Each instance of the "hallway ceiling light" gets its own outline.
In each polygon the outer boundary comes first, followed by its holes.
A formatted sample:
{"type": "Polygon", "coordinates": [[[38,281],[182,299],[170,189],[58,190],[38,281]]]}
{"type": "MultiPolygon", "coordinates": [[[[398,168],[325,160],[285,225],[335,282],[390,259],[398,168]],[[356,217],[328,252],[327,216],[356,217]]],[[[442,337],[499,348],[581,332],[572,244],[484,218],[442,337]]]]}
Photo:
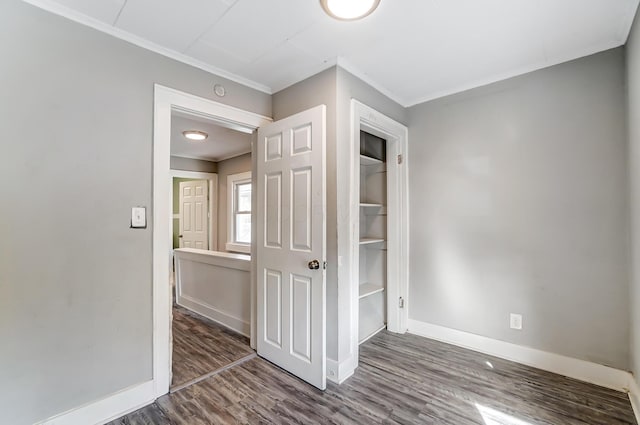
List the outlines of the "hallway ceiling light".
{"type": "Polygon", "coordinates": [[[204,132],[200,131],[193,130],[189,130],[187,131],[183,131],[183,133],[184,137],[190,140],[195,141],[202,141],[208,138],[208,134],[204,132]]]}
{"type": "Polygon", "coordinates": [[[347,21],[357,20],[365,17],[372,13],[379,5],[380,0],[320,0],[321,5],[327,14],[336,19],[347,21]]]}

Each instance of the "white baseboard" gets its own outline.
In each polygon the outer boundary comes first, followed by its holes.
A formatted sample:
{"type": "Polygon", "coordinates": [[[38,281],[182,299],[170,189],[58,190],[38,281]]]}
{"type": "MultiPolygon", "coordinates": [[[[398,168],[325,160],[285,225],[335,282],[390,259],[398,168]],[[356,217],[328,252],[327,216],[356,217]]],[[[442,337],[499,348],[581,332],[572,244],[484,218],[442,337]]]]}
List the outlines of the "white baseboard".
{"type": "Polygon", "coordinates": [[[153,381],[149,381],[142,384],[136,385],[115,393],[100,400],[89,403],[82,406],[54,416],[38,423],[35,425],[100,425],[120,417],[147,405],[152,403],[155,399],[154,392],[154,385],[153,381]]]}
{"type": "Polygon", "coordinates": [[[337,384],[341,384],[354,374],[356,366],[353,361],[353,356],[339,363],[335,360],[328,358],[326,360],[326,379],[337,384]]]}
{"type": "Polygon", "coordinates": [[[640,388],[637,383],[636,379],[632,375],[631,379],[628,396],[633,409],[636,420],[640,425],[640,388]]]}
{"type": "Polygon", "coordinates": [[[179,295],[176,300],[177,304],[195,312],[219,324],[235,331],[245,336],[250,337],[251,330],[250,327],[250,323],[221,311],[208,304],[185,295],[179,295]]]}
{"type": "Polygon", "coordinates": [[[630,391],[633,380],[633,376],[628,372],[599,364],[510,343],[478,335],[410,319],[408,329],[409,333],[448,343],[497,357],[523,364],[608,388],[625,392],[630,391]]]}

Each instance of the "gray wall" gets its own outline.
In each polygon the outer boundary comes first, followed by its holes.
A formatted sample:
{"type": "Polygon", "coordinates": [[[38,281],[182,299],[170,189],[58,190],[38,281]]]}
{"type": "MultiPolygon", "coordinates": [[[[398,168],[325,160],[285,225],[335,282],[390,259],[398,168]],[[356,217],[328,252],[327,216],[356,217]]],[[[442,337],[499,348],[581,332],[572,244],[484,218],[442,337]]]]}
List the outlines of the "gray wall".
{"type": "Polygon", "coordinates": [[[233,174],[252,171],[252,155],[249,153],[222,161],[217,163],[218,175],[218,251],[222,251],[227,252],[226,247],[228,230],[227,197],[227,176],[233,174]]]}
{"type": "Polygon", "coordinates": [[[640,373],[640,9],[636,15],[635,21],[626,47],[627,61],[626,75],[627,75],[628,122],[630,183],[632,229],[631,236],[631,295],[630,299],[631,305],[631,366],[637,380],[640,373]]]}
{"type": "Polygon", "coordinates": [[[216,173],[218,168],[216,162],[209,161],[198,159],[194,159],[174,156],[170,156],[170,168],[174,170],[178,170],[200,172],[216,173]]]}
{"type": "Polygon", "coordinates": [[[0,1],[0,45],[2,94],[0,104],[3,151],[0,157],[0,197],[4,202],[0,212],[0,388],[0,410],[3,424],[30,424],[152,378],[152,334],[151,229],[129,230],[130,206],[147,205],[147,219],[151,218],[153,87],[154,82],[219,101],[210,91],[214,83],[223,82],[227,89],[223,102],[268,116],[272,115],[270,96],[163,57],[43,11],[18,0],[0,1]]]}
{"type": "Polygon", "coordinates": [[[336,153],[335,149],[336,141],[336,67],[332,67],[316,75],[283,90],[273,95],[273,120],[279,120],[313,107],[323,104],[327,105],[326,163],[327,204],[326,208],[327,232],[326,238],[327,248],[327,306],[326,310],[327,324],[327,357],[336,360],[338,349],[337,333],[338,328],[337,261],[337,238],[336,195],[335,191],[336,183],[336,153]]]}
{"type": "Polygon", "coordinates": [[[410,255],[410,318],[472,333],[624,369],[629,369],[629,331],[627,237],[628,231],[624,64],[624,50],[619,48],[410,108],[410,141],[409,145],[411,234],[410,255]],[[523,313],[523,331],[509,330],[509,312],[523,313]]]}

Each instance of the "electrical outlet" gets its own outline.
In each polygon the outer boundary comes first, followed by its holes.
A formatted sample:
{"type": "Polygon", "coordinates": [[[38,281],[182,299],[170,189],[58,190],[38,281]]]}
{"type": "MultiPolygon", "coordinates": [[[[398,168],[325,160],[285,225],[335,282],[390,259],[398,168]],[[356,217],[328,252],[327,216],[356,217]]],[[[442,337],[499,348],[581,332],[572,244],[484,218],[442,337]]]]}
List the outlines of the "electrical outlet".
{"type": "Polygon", "coordinates": [[[517,314],[511,313],[510,316],[510,328],[513,329],[518,330],[522,330],[522,316],[521,314],[517,314]]]}

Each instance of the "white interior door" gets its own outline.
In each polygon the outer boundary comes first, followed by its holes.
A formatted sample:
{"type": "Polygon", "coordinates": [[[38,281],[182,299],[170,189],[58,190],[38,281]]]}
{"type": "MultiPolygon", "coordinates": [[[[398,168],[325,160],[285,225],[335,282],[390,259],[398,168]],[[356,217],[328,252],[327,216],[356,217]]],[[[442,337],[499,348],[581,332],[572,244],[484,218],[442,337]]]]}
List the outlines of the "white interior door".
{"type": "Polygon", "coordinates": [[[194,180],[179,183],[179,248],[187,248],[208,249],[208,181],[204,180],[194,180]]]}
{"type": "Polygon", "coordinates": [[[325,275],[326,204],[325,185],[325,166],[326,107],[321,105],[258,129],[257,156],[257,335],[257,350],[259,355],[315,386],[321,389],[326,388],[325,275]]]}

